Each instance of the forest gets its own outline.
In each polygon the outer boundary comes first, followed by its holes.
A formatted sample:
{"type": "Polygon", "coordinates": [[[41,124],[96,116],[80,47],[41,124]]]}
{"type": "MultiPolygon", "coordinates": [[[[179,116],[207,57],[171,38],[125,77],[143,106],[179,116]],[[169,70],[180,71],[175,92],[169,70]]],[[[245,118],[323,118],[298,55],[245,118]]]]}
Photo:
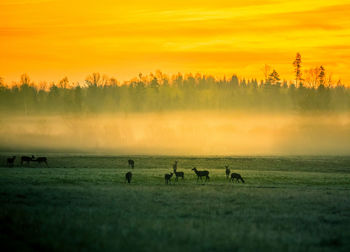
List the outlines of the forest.
{"type": "Polygon", "coordinates": [[[295,80],[291,81],[281,80],[276,70],[271,70],[270,66],[266,65],[264,70],[265,80],[239,78],[236,74],[230,77],[216,78],[210,75],[196,74],[178,74],[169,76],[159,71],[145,75],[139,74],[139,76],[128,81],[121,83],[115,78],[109,78],[99,73],[93,73],[86,78],[83,84],[69,82],[67,76],[57,83],[33,83],[27,74],[22,75],[19,82],[12,85],[7,85],[0,78],[0,112],[4,113],[32,115],[39,115],[69,113],[106,113],[129,112],[153,112],[183,110],[242,110],[258,112],[308,111],[347,111],[350,107],[350,89],[339,81],[335,84],[331,81],[331,76],[327,76],[323,66],[301,71],[301,57],[299,53],[293,63],[295,74],[295,80]]]}

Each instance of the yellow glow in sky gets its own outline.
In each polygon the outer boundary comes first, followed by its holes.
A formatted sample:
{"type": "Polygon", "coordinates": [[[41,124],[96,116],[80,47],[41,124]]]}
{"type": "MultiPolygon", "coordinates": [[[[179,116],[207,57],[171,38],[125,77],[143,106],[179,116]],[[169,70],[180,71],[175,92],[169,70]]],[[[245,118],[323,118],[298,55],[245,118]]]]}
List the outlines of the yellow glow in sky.
{"type": "Polygon", "coordinates": [[[293,69],[292,62],[297,51],[301,53],[305,68],[314,67],[323,64],[336,81],[339,77],[344,82],[350,84],[350,4],[348,0],[307,0],[284,1],[280,0],[193,0],[166,1],[162,0],[131,0],[127,1],[111,0],[90,1],[44,0],[0,0],[0,75],[7,82],[16,81],[23,72],[28,73],[33,80],[57,81],[67,75],[71,81],[83,81],[90,72],[99,72],[123,80],[137,76],[138,72],[146,73],[153,72],[158,69],[170,74],[180,72],[199,72],[220,76],[235,73],[242,77],[263,79],[262,68],[264,64],[272,65],[284,79],[293,79],[293,69]]]}

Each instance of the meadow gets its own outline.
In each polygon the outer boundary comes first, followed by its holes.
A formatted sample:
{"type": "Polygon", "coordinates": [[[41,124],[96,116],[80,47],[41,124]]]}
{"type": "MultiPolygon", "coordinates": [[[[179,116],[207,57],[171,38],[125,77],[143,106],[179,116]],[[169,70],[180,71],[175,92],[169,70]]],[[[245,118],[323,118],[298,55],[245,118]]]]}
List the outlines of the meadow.
{"type": "Polygon", "coordinates": [[[205,157],[135,156],[132,184],[125,184],[125,173],[130,170],[127,164],[128,156],[110,156],[79,154],[39,154],[48,156],[49,169],[34,163],[27,167],[20,167],[18,158],[14,168],[6,168],[5,158],[11,154],[3,153],[0,157],[0,237],[1,247],[13,251],[80,251],[84,250],[91,251],[228,251],[350,251],[350,156],[327,156],[205,157]],[[185,179],[166,185],[164,181],[164,174],[170,172],[175,159],[179,161],[178,171],[185,171],[185,179]],[[232,172],[239,172],[247,183],[230,183],[225,177],[225,165],[229,165],[232,172]],[[190,169],[195,166],[200,170],[210,170],[210,182],[197,182],[195,174],[190,169]]]}

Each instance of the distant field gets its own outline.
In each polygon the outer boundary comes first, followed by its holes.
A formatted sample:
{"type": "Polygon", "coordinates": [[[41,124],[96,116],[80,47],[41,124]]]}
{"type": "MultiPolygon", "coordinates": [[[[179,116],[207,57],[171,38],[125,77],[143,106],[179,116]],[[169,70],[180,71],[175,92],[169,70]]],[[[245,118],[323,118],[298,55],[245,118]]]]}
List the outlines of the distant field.
{"type": "Polygon", "coordinates": [[[322,250],[349,251],[350,247],[350,157],[234,157],[230,158],[216,157],[157,157],[145,156],[133,157],[136,164],[131,185],[125,184],[124,177],[125,173],[130,170],[127,165],[128,157],[79,155],[48,154],[49,169],[33,163],[30,167],[20,167],[18,158],[14,168],[5,168],[7,154],[1,154],[0,159],[0,238],[1,246],[10,249],[36,251],[40,250],[69,251],[83,250],[146,251],[269,251],[273,250],[304,251],[322,250]],[[171,171],[171,165],[175,159],[179,161],[178,170],[185,172],[185,179],[168,185],[164,184],[164,174],[171,171]],[[231,171],[240,173],[247,183],[231,183],[226,180],[224,165],[230,165],[231,171]],[[210,182],[197,182],[194,172],[190,170],[193,166],[210,171],[210,182]]]}

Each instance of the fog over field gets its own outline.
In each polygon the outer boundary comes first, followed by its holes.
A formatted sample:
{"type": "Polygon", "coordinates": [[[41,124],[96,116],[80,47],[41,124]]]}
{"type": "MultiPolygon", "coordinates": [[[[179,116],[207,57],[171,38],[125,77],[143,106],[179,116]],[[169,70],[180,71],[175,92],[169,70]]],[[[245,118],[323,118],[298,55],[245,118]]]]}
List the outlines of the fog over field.
{"type": "Polygon", "coordinates": [[[10,116],[2,117],[0,121],[0,148],[4,151],[69,151],[114,154],[190,155],[328,155],[350,155],[350,115],[344,113],[340,114],[328,113],[311,115],[294,113],[284,114],[249,113],[239,112],[188,111],[186,112],[147,113],[120,113],[108,115],[62,116],[10,116]]]}

